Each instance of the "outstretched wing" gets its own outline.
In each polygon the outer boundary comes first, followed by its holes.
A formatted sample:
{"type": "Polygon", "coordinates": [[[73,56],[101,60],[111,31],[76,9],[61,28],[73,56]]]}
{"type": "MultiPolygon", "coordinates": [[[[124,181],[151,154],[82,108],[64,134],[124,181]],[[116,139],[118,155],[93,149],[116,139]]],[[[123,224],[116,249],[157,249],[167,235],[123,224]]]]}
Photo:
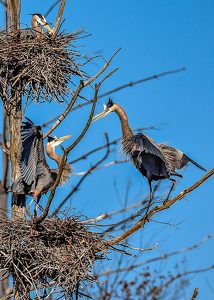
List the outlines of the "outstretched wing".
{"type": "Polygon", "coordinates": [[[42,131],[40,126],[36,126],[30,119],[26,118],[28,122],[22,122],[21,131],[21,140],[22,144],[20,156],[19,160],[19,164],[22,178],[24,183],[28,184],[26,185],[31,185],[36,179],[36,168],[38,163],[40,159],[45,159],[43,143],[42,135],[43,137],[42,131]]]}
{"type": "Polygon", "coordinates": [[[182,152],[177,149],[163,143],[159,145],[159,146],[167,162],[169,169],[175,171],[175,169],[181,170],[188,162],[191,162],[196,166],[201,169],[201,170],[206,171],[204,168],[197,163],[182,152]]]}

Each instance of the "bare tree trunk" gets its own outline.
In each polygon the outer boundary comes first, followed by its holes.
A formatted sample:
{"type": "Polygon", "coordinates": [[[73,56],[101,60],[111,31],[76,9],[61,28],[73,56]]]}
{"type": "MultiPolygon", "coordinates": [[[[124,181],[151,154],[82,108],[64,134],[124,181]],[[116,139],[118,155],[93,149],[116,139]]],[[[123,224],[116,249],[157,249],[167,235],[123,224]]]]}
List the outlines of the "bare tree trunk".
{"type": "MultiPolygon", "coordinates": [[[[9,159],[8,155],[4,152],[3,153],[3,165],[2,163],[3,169],[3,177],[1,182],[0,180],[0,216],[7,213],[8,200],[7,193],[9,185],[9,159]]],[[[3,275],[3,273],[0,273],[0,299],[1,299],[7,295],[10,291],[9,284],[9,278],[7,278],[7,274],[3,275]],[[6,277],[5,279],[3,278],[6,277]]],[[[3,107],[3,145],[7,148],[9,144],[9,133],[8,118],[5,110],[3,107]]]]}
{"type": "MultiPolygon", "coordinates": [[[[9,159],[8,154],[4,153],[3,151],[2,171],[3,177],[1,182],[0,180],[0,217],[2,213],[6,214],[7,213],[8,203],[8,195],[7,193],[9,185],[9,178],[10,180],[9,171],[9,159]]],[[[6,274],[0,273],[0,299],[1,299],[7,295],[10,291],[9,283],[9,279],[7,276],[7,272],[6,274]],[[6,277],[5,279],[3,278],[6,277]]],[[[9,148],[9,130],[8,117],[4,108],[3,109],[3,143],[4,147],[9,148]]],[[[8,25],[8,9],[6,1],[5,2],[5,28],[7,31],[8,25]]]]}
{"type": "MultiPolygon", "coordinates": [[[[9,151],[11,163],[11,179],[12,183],[20,174],[19,163],[19,157],[21,145],[20,132],[20,128],[22,120],[22,98],[20,93],[21,89],[21,81],[18,81],[14,89],[11,93],[11,97],[10,101],[11,105],[9,115],[10,137],[10,151],[9,151]]],[[[21,0],[7,0],[8,10],[9,8],[11,31],[16,32],[20,27],[20,18],[21,4],[21,0]]],[[[12,217],[15,221],[16,218],[25,218],[26,214],[26,205],[23,201],[18,198],[16,202],[12,201],[11,205],[12,209],[12,217]]],[[[22,295],[20,295],[19,290],[20,283],[18,277],[14,272],[13,277],[14,299],[16,300],[21,299],[22,295]]]]}

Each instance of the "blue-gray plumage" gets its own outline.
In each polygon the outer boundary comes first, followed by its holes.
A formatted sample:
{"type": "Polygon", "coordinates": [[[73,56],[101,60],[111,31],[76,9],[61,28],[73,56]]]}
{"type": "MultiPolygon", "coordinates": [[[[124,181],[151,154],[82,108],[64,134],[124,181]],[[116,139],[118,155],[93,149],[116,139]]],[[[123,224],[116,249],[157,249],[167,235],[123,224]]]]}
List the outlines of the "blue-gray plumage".
{"type": "MultiPolygon", "coordinates": [[[[29,208],[35,198],[37,197],[37,205],[42,195],[43,194],[47,193],[52,187],[57,177],[62,158],[61,156],[55,153],[55,147],[59,145],[63,141],[71,136],[71,135],[60,138],[52,137],[48,137],[48,141],[46,145],[46,152],[49,157],[57,162],[58,168],[54,169],[50,169],[45,157],[43,141],[43,134],[40,126],[36,126],[30,119],[26,118],[28,122],[22,122],[21,131],[21,143],[22,143],[20,156],[19,158],[20,176],[12,183],[11,190],[13,192],[12,203],[16,203],[18,197],[22,198],[26,195],[33,197],[33,198],[27,209],[29,213],[29,208]]],[[[66,163],[65,167],[64,167],[60,181],[60,185],[64,184],[70,177],[71,171],[71,166],[66,163]]]]}
{"type": "Polygon", "coordinates": [[[47,23],[45,18],[42,14],[38,13],[34,13],[36,14],[32,14],[33,16],[31,20],[32,30],[30,29],[22,29],[20,33],[20,38],[23,39],[35,39],[36,37],[41,40],[44,36],[44,31],[42,27],[44,27],[47,29],[54,35],[54,33],[47,23]]]}
{"type": "Polygon", "coordinates": [[[110,97],[108,103],[104,107],[104,111],[94,117],[95,121],[107,115],[112,112],[116,112],[120,119],[122,132],[121,153],[125,155],[128,155],[132,163],[141,174],[147,178],[150,188],[150,201],[145,215],[147,214],[150,205],[153,198],[153,194],[151,184],[151,182],[161,179],[168,179],[174,181],[165,201],[167,201],[174,186],[176,181],[170,177],[173,176],[177,176],[181,177],[183,176],[174,170],[183,168],[188,162],[192,162],[196,166],[205,172],[206,170],[186,155],[180,151],[172,147],[165,144],[161,144],[159,145],[147,135],[143,133],[137,133],[135,136],[129,125],[127,116],[125,112],[121,106],[113,102],[110,97]]]}

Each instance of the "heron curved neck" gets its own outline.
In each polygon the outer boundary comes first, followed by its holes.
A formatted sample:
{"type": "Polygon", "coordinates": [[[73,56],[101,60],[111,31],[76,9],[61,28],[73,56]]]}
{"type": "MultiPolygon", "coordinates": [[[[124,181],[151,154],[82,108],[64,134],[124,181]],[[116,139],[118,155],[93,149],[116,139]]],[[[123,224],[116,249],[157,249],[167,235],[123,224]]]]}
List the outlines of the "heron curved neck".
{"type": "Polygon", "coordinates": [[[114,104],[115,106],[114,110],[117,114],[119,117],[121,122],[122,136],[123,140],[126,140],[130,138],[134,135],[130,126],[128,122],[128,118],[124,110],[120,105],[116,104],[114,104]]]}
{"type": "Polygon", "coordinates": [[[62,161],[62,157],[60,155],[56,154],[53,147],[51,146],[53,145],[47,144],[46,145],[46,152],[49,157],[53,160],[57,162],[59,168],[60,166],[62,161]]]}
{"type": "Polygon", "coordinates": [[[38,25],[38,24],[35,18],[33,17],[31,20],[31,24],[33,29],[35,30],[37,38],[40,39],[44,38],[43,37],[44,32],[42,28],[39,26],[38,25]]]}

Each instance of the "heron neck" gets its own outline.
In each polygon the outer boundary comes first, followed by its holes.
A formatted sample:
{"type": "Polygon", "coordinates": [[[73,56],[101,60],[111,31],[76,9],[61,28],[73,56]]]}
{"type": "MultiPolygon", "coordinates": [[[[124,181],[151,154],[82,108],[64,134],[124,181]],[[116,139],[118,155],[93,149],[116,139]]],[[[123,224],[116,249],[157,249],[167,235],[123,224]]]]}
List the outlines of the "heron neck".
{"type": "Polygon", "coordinates": [[[114,109],[118,116],[119,116],[121,123],[122,135],[122,139],[125,140],[129,139],[134,135],[131,128],[130,127],[128,120],[128,118],[125,112],[121,106],[117,104],[113,104],[115,105],[115,109],[114,109]]]}
{"type": "Polygon", "coordinates": [[[62,161],[62,157],[60,155],[56,154],[53,147],[47,144],[46,145],[46,152],[49,157],[50,158],[55,161],[57,161],[55,162],[59,165],[57,166],[60,167],[62,161]]]}
{"type": "Polygon", "coordinates": [[[42,39],[44,34],[44,33],[43,29],[39,26],[38,27],[37,21],[33,18],[32,17],[31,23],[32,27],[35,31],[38,39],[42,39]]]}

